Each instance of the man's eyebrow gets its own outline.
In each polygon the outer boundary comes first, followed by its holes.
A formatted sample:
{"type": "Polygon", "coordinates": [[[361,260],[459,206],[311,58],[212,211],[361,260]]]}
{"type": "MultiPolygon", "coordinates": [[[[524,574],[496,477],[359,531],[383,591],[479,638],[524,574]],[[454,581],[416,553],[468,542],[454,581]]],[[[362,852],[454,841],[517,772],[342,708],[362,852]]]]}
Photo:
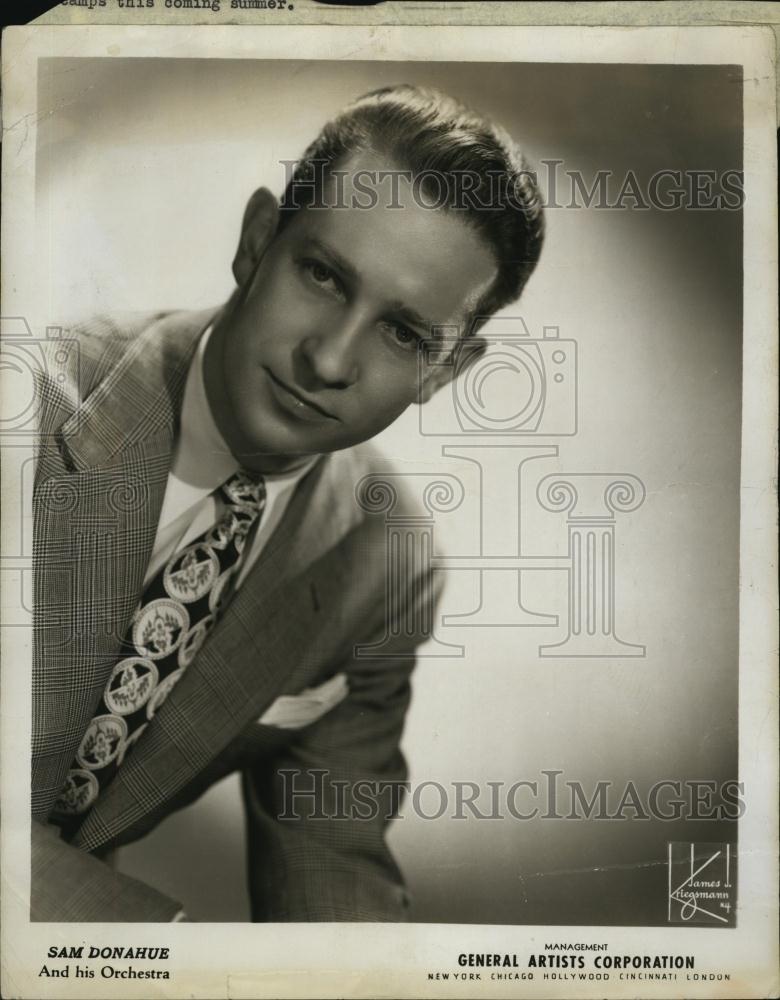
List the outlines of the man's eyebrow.
{"type": "MultiPolygon", "coordinates": [[[[314,247],[349,280],[354,283],[358,283],[360,279],[360,273],[356,267],[334,248],[316,236],[308,236],[307,240],[310,246],[314,247]]],[[[431,332],[436,324],[421,315],[411,307],[398,300],[388,303],[387,312],[396,315],[403,321],[412,326],[420,327],[427,332],[431,332]]]]}
{"type": "Polygon", "coordinates": [[[320,251],[344,276],[353,282],[358,282],[360,277],[358,269],[335,249],[315,236],[309,236],[307,239],[309,244],[320,251]]]}
{"type": "Polygon", "coordinates": [[[438,325],[422,316],[417,311],[412,308],[399,301],[394,301],[389,304],[388,311],[392,313],[410,325],[422,328],[427,332],[432,333],[434,326],[438,325]]]}

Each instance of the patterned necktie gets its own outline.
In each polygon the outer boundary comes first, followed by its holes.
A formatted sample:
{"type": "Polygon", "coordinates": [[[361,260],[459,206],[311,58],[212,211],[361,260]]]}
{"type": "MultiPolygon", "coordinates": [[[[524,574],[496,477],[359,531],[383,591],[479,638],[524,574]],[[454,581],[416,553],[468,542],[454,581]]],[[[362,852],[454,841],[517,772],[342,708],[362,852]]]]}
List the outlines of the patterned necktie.
{"type": "Polygon", "coordinates": [[[252,527],[259,522],[267,498],[262,478],[239,471],[218,489],[225,510],[212,528],[175,553],[146,587],[129,628],[95,714],[84,735],[52,816],[73,833],[104,787],[113,779],[120,765],[196,655],[232,595],[248,545],[247,540],[252,527]]]}

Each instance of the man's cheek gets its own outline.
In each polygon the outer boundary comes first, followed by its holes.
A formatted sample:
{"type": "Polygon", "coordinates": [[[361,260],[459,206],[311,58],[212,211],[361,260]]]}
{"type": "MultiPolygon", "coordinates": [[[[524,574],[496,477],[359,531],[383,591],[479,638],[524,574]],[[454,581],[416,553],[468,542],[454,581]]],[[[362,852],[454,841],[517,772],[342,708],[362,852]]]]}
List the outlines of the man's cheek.
{"type": "Polygon", "coordinates": [[[311,311],[300,301],[294,301],[289,297],[285,297],[280,301],[276,301],[270,304],[261,319],[262,326],[266,333],[265,339],[272,343],[294,345],[301,342],[310,332],[315,323],[315,317],[311,315],[311,311]]]}

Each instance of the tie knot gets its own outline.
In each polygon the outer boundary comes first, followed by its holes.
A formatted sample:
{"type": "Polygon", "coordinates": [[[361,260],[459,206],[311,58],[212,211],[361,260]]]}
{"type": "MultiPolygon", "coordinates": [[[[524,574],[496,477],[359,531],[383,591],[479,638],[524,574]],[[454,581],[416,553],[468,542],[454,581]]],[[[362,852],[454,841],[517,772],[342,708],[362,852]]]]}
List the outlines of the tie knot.
{"type": "Polygon", "coordinates": [[[262,509],[266,496],[265,480],[262,474],[240,469],[221,486],[222,493],[229,503],[247,507],[252,507],[258,510],[262,509]]]}

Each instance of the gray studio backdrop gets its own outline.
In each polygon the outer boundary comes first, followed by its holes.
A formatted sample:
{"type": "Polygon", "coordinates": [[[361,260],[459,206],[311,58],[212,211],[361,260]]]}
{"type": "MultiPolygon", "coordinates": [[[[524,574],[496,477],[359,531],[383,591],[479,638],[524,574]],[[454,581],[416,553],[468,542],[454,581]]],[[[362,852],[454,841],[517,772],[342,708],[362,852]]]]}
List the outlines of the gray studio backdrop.
{"type": "MultiPolygon", "coordinates": [[[[644,793],[660,779],[736,778],[739,468],[741,333],[741,215],[730,211],[600,210],[594,206],[550,209],[543,259],[518,308],[532,339],[552,326],[577,346],[578,433],[538,439],[558,452],[526,463],[521,491],[490,490],[472,458],[441,453],[458,438],[421,433],[419,410],[413,408],[382,436],[382,448],[402,471],[456,475],[467,492],[458,510],[435,516],[435,551],[468,556],[479,552],[482,517],[505,527],[509,545],[520,530],[525,555],[567,556],[566,513],[546,511],[537,500],[537,483],[550,473],[632,473],[647,490],[642,507],[616,517],[614,618],[620,639],[646,647],[645,656],[544,658],[538,648],[566,638],[568,574],[552,567],[523,574],[523,604],[533,613],[558,616],[558,625],[471,627],[463,617],[439,629],[441,637],[464,648],[465,656],[421,658],[404,741],[413,783],[476,783],[544,780],[541,772],[555,770],[591,792],[598,781],[633,782],[644,793]]],[[[494,116],[522,141],[532,162],[561,160],[559,170],[580,171],[589,187],[599,170],[613,171],[615,186],[632,169],[644,185],[658,169],[730,171],[741,167],[741,80],[729,67],[126,59],[50,60],[41,63],[37,174],[37,257],[40,321],[55,325],[105,309],[195,308],[223,302],[232,288],[230,266],[245,201],[260,183],[281,192],[284,176],[278,161],[297,157],[324,121],[352,97],[399,80],[437,86],[494,116]]],[[[415,920],[502,923],[640,923],[666,920],[665,865],[667,840],[734,840],[734,832],[711,822],[479,819],[423,819],[407,806],[390,839],[413,892],[415,920]]],[[[242,818],[237,779],[231,778],[122,854],[120,866],[183,900],[194,920],[247,920],[242,818]]],[[[478,572],[450,572],[443,611],[467,617],[481,601],[478,572]]],[[[512,382],[500,372],[485,387],[511,409],[512,382]]],[[[437,789],[430,784],[418,803],[429,816],[438,810],[437,789]]],[[[519,455],[509,447],[498,454],[511,483],[519,455]]],[[[444,421],[448,399],[431,403],[444,421]]],[[[503,579],[511,593],[516,573],[503,579]]],[[[571,202],[567,183],[559,200],[571,202]]]]}

